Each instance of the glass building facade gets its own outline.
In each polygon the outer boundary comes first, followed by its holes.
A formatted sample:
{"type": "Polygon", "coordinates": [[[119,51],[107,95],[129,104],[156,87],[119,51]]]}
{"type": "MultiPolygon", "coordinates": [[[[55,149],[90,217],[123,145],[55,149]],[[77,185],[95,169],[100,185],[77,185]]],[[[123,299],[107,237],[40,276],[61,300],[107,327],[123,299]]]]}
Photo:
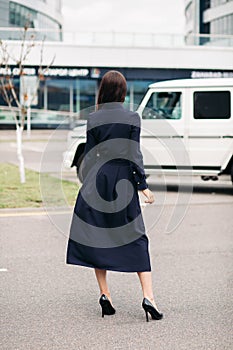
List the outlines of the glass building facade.
{"type": "MultiPolygon", "coordinates": [[[[37,104],[32,106],[32,127],[56,127],[60,122],[67,121],[67,127],[71,126],[69,118],[73,118],[73,113],[75,113],[75,118],[85,119],[90,111],[94,109],[96,103],[99,85],[103,75],[109,70],[114,69],[122,72],[126,78],[128,87],[125,102],[128,108],[132,110],[136,110],[148,88],[149,84],[159,81],[171,79],[209,77],[233,77],[233,71],[208,70],[178,69],[141,68],[97,67],[88,67],[82,68],[72,67],[51,67],[47,75],[40,82],[36,97],[37,104]]],[[[2,94],[0,94],[0,105],[2,109],[0,112],[0,128],[8,124],[15,125],[12,116],[4,111],[4,107],[8,105],[4,100],[2,94]]],[[[16,93],[19,94],[20,80],[17,74],[14,78],[14,82],[16,93]]],[[[34,71],[34,75],[37,75],[38,66],[30,67],[30,72],[34,71]]],[[[12,71],[15,67],[11,67],[12,71]]],[[[16,107],[16,103],[12,104],[16,107]]]]}
{"type": "MultiPolygon", "coordinates": [[[[21,2],[20,0],[11,1],[7,0],[1,0],[0,5],[0,27],[6,28],[0,32],[0,38],[3,39],[15,40],[20,39],[21,32],[13,29],[26,26],[25,25],[35,33],[36,40],[40,40],[45,37],[46,39],[52,41],[58,41],[62,40],[62,25],[61,4],[61,0],[43,0],[25,1],[21,2]]],[[[32,32],[29,30],[29,36],[32,32]]]]}
{"type": "MultiPolygon", "coordinates": [[[[47,78],[40,82],[38,93],[38,104],[31,108],[64,112],[71,112],[78,113],[95,105],[100,81],[99,79],[95,79],[87,78],[88,79],[78,78],[73,79],[67,78],[60,78],[47,78]]],[[[156,82],[152,79],[150,80],[128,80],[127,83],[128,87],[127,94],[125,101],[126,103],[131,105],[132,109],[136,109],[142,98],[147,90],[150,83],[156,82]]],[[[17,93],[19,90],[19,78],[14,78],[14,84],[17,93]]],[[[7,106],[7,104],[4,100],[0,93],[0,106],[7,106]]]]}
{"type": "Polygon", "coordinates": [[[226,36],[233,35],[233,0],[186,0],[185,5],[186,29],[186,44],[192,44],[203,45],[205,44],[212,45],[216,44],[221,41],[221,45],[222,45],[229,46],[229,41],[226,36]],[[210,36],[205,36],[205,34],[210,34],[210,36]]]}
{"type": "MultiPolygon", "coordinates": [[[[156,59],[151,60],[151,64],[145,66],[150,68],[129,68],[133,62],[126,62],[116,67],[105,67],[105,62],[97,59],[98,63],[86,62],[87,53],[81,61],[78,60],[80,53],[76,51],[79,47],[74,45],[75,52],[77,52],[77,63],[76,59],[69,63],[65,54],[61,59],[56,61],[58,66],[50,65],[40,82],[36,98],[36,104],[31,107],[35,114],[46,116],[48,122],[44,122],[45,126],[56,122],[56,116],[62,119],[75,113],[80,114],[80,118],[86,118],[83,111],[95,105],[100,82],[104,74],[110,69],[121,71],[126,78],[128,86],[126,101],[131,110],[136,110],[147,90],[150,83],[163,80],[204,77],[233,77],[233,71],[212,70],[173,68],[156,68],[156,59]],[[96,64],[101,66],[85,66],[90,64],[96,64]]],[[[41,29],[46,29],[45,34],[42,30],[40,39],[46,34],[46,39],[55,40],[61,40],[62,19],[61,14],[61,0],[16,0],[12,1],[6,0],[0,0],[0,26],[7,27],[9,31],[5,31],[8,37],[3,37],[0,31],[0,39],[21,39],[13,36],[17,33],[21,34],[17,27],[23,27],[26,22],[31,29],[37,29],[39,34],[41,29]],[[11,31],[12,27],[18,31],[11,31]]],[[[213,13],[206,12],[212,7],[211,1],[194,1],[186,0],[186,17],[189,23],[190,30],[190,34],[204,31],[208,34],[215,24],[215,20],[224,19],[224,25],[230,26],[228,16],[232,16],[229,12],[224,16],[213,17],[213,13]],[[200,27],[200,20],[203,16],[206,22],[202,21],[204,27],[200,27]],[[198,14],[196,4],[203,4],[203,8],[199,7],[198,14]],[[193,30],[191,24],[198,25],[198,29],[193,30]],[[212,16],[212,20],[206,21],[207,16],[212,16]],[[202,8],[202,17],[199,16],[202,8]]],[[[16,91],[20,95],[22,89],[16,67],[10,67],[16,91]]],[[[7,105],[0,93],[0,125],[4,124],[5,113],[7,105]]],[[[30,66],[25,67],[28,71],[25,75],[37,77],[39,66],[32,66],[39,61],[33,60],[30,66]]],[[[93,48],[93,36],[89,36],[89,42],[85,41],[80,46],[86,45],[93,48]]],[[[131,43],[130,37],[124,37],[126,50],[131,43]]],[[[148,47],[153,47],[157,45],[154,37],[148,36],[148,40],[152,38],[153,42],[148,47]]],[[[0,77],[9,74],[0,67],[0,77]]],[[[142,62],[135,63],[135,67],[142,67],[142,62]]],[[[109,49],[118,47],[110,42],[109,49]]],[[[63,44],[57,44],[65,53],[63,44]]],[[[38,127],[43,120],[38,117],[38,127]]],[[[176,67],[172,61],[170,67],[176,67]]],[[[164,67],[163,62],[157,67],[164,67]]],[[[51,44],[54,50],[57,45],[51,44]]],[[[197,67],[195,62],[192,67],[197,67]]],[[[98,53],[98,44],[96,48],[98,53]]]]}

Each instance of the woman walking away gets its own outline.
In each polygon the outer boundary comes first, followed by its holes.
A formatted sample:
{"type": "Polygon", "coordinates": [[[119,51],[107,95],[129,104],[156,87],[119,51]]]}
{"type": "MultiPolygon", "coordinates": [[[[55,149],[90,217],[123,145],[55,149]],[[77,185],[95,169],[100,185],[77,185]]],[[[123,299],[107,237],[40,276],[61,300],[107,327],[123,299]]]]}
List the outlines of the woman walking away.
{"type": "Polygon", "coordinates": [[[148,238],[146,234],[139,201],[138,191],[142,191],[146,203],[154,203],[154,195],[148,188],[144,171],[142,155],[140,149],[140,119],[139,115],[124,108],[123,104],[127,90],[127,85],[124,77],[119,71],[109,71],[103,77],[99,89],[96,112],[89,115],[87,122],[87,138],[82,169],[83,185],[79,192],[74,210],[67,250],[67,263],[94,268],[100,291],[100,297],[99,301],[102,311],[102,316],[115,314],[116,310],[113,306],[109,288],[107,282],[107,271],[136,272],[140,280],[143,296],[142,306],[146,314],[146,320],[149,321],[148,314],[154,320],[160,320],[163,316],[158,310],[154,300],[152,285],[151,267],[148,249],[148,238]]]}

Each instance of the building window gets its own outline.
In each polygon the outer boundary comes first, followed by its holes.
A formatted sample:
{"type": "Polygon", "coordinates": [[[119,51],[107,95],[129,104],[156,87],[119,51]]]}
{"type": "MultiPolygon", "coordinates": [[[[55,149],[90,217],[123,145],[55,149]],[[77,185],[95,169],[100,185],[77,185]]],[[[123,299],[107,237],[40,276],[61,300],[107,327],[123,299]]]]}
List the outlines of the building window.
{"type": "Polygon", "coordinates": [[[231,14],[225,17],[226,19],[226,25],[225,32],[226,30],[225,34],[233,35],[233,14],[231,14]]]}
{"type": "MultiPolygon", "coordinates": [[[[34,28],[38,31],[35,39],[41,40],[45,35],[46,40],[57,40],[57,41],[61,40],[61,25],[50,17],[43,14],[27,7],[14,2],[9,2],[9,22],[12,26],[23,27],[26,25],[30,28],[34,28]],[[40,28],[42,30],[40,33],[40,28]]],[[[20,39],[20,33],[15,33],[15,38],[9,38],[12,39],[20,39]]]]}
{"type": "Polygon", "coordinates": [[[52,110],[63,111],[69,111],[70,109],[70,90],[66,80],[50,79],[52,80],[47,80],[46,83],[48,94],[48,109],[52,110]]]}
{"type": "Polygon", "coordinates": [[[204,10],[205,10],[211,7],[211,0],[204,0],[204,10]]]}
{"type": "Polygon", "coordinates": [[[137,110],[138,107],[144,96],[146,91],[148,90],[148,86],[155,81],[141,81],[127,80],[127,84],[128,88],[127,93],[125,100],[125,106],[131,110],[137,110]]]}
{"type": "Polygon", "coordinates": [[[94,108],[96,102],[97,86],[97,82],[96,80],[86,79],[75,79],[73,83],[73,108],[74,112],[81,112],[80,115],[81,119],[86,119],[92,107],[94,108]]]}
{"type": "Polygon", "coordinates": [[[221,5],[227,2],[233,1],[231,0],[210,0],[211,4],[211,7],[216,7],[221,5]]]}
{"type": "Polygon", "coordinates": [[[34,21],[36,17],[36,11],[33,10],[26,7],[13,2],[10,2],[9,5],[9,20],[10,24],[20,27],[25,27],[23,26],[27,25],[31,28],[34,28],[34,21]]]}
{"type": "Polygon", "coordinates": [[[231,117],[230,110],[231,109],[230,104],[230,91],[204,91],[200,92],[194,92],[194,119],[228,119],[231,117]]]}
{"type": "Polygon", "coordinates": [[[211,21],[211,34],[222,34],[233,35],[233,14],[225,16],[211,21]]]}

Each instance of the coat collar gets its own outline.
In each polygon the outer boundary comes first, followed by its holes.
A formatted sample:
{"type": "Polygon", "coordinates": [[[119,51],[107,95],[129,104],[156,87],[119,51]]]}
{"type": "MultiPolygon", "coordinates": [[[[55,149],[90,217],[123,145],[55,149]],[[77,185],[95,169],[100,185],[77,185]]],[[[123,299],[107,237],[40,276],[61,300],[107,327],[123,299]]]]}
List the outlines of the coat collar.
{"type": "Polygon", "coordinates": [[[102,110],[106,109],[110,110],[108,109],[123,109],[123,103],[119,102],[109,102],[111,103],[106,103],[102,104],[100,110],[102,109],[102,110]]]}

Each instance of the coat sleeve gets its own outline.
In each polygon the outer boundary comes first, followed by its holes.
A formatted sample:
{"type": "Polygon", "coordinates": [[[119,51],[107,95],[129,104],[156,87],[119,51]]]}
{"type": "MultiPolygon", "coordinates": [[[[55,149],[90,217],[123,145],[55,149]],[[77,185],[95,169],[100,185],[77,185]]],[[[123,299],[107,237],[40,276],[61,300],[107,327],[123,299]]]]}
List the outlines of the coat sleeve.
{"type": "Polygon", "coordinates": [[[147,188],[148,188],[148,186],[146,181],[145,170],[144,172],[143,158],[140,147],[140,141],[141,121],[139,116],[136,112],[134,116],[135,118],[134,123],[135,124],[131,126],[131,132],[130,139],[137,142],[132,143],[131,148],[131,158],[133,161],[132,166],[133,176],[136,183],[138,191],[139,190],[143,190],[147,188]]]}

